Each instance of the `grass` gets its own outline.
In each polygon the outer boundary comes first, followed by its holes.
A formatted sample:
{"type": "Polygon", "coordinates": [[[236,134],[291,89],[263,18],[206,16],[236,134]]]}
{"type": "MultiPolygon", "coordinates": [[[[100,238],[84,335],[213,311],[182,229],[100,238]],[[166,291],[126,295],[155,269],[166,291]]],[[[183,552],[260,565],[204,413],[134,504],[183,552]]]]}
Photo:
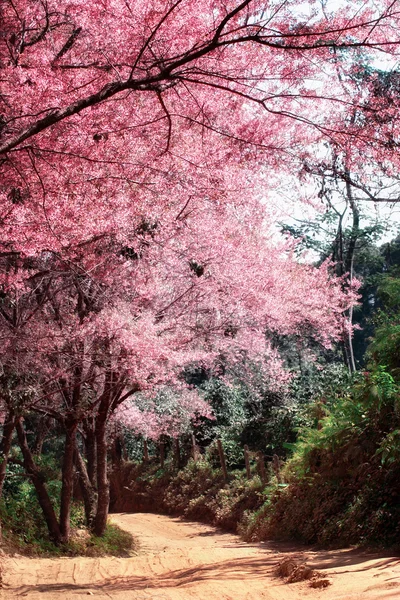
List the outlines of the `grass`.
{"type": "Polygon", "coordinates": [[[50,541],[46,535],[34,538],[27,541],[8,528],[3,529],[2,549],[7,554],[19,554],[25,556],[56,557],[67,556],[76,556],[99,557],[105,556],[126,557],[134,555],[137,551],[137,543],[134,537],[128,532],[123,530],[116,525],[109,522],[105,532],[102,537],[95,536],[85,529],[73,530],[69,543],[57,546],[50,541]]]}
{"type": "Polygon", "coordinates": [[[109,522],[105,533],[102,537],[92,536],[88,540],[86,556],[106,556],[129,557],[137,551],[137,545],[133,536],[128,532],[123,530],[115,524],[109,522]]]}

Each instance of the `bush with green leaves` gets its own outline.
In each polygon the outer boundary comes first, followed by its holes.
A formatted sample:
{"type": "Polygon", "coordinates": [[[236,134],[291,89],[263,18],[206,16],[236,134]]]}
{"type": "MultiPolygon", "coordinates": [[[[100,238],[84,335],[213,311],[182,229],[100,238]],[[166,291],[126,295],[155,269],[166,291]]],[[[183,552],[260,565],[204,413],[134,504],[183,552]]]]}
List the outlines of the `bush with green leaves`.
{"type": "Polygon", "coordinates": [[[225,482],[221,470],[213,467],[207,459],[195,461],[191,459],[184,468],[178,471],[171,468],[162,470],[155,465],[136,465],[132,463],[126,463],[120,466],[120,473],[112,472],[112,509],[128,511],[142,510],[143,505],[148,510],[170,514],[178,514],[193,519],[217,525],[226,530],[235,531],[246,513],[258,509],[263,501],[262,491],[265,486],[257,475],[248,481],[243,471],[235,471],[230,473],[229,481],[225,482]],[[125,487],[122,495],[120,487],[125,487]]]}
{"type": "MultiPolygon", "coordinates": [[[[0,516],[2,524],[3,542],[6,548],[23,554],[56,556],[69,555],[103,556],[101,555],[128,556],[133,551],[135,544],[133,536],[111,523],[108,524],[104,536],[100,538],[90,534],[86,529],[85,515],[82,502],[74,500],[71,506],[71,517],[70,521],[73,532],[79,531],[83,534],[78,537],[73,534],[70,541],[66,544],[58,546],[54,545],[49,539],[48,532],[34,488],[20,463],[20,457],[18,452],[14,449],[12,459],[9,464],[2,497],[0,501],[0,516]]],[[[61,480],[59,462],[56,454],[50,452],[35,457],[35,461],[40,468],[42,477],[46,480],[46,487],[56,513],[60,510],[59,502],[60,498],[61,480]]]]}
{"type": "Polygon", "coordinates": [[[381,280],[381,284],[379,288],[378,293],[383,305],[378,311],[374,318],[375,330],[374,336],[368,349],[367,355],[373,363],[385,365],[395,379],[400,383],[400,276],[388,275],[381,280]]]}
{"type": "MultiPolygon", "coordinates": [[[[21,471],[14,469],[6,479],[7,485],[0,503],[0,511],[4,538],[12,540],[12,544],[18,546],[19,551],[36,554],[47,553],[62,553],[64,549],[58,548],[49,540],[48,532],[34,488],[21,471]]],[[[73,529],[83,528],[85,524],[84,510],[82,504],[78,502],[73,502],[71,508],[71,525],[73,529]]],[[[49,480],[47,484],[47,490],[56,510],[59,510],[59,501],[61,485],[61,480],[49,480]]],[[[65,548],[67,555],[72,549],[72,545],[70,549],[65,548]]]]}
{"type": "Polygon", "coordinates": [[[397,544],[400,533],[400,464],[397,459],[400,455],[400,389],[392,376],[384,367],[376,365],[373,371],[357,375],[351,388],[331,407],[326,407],[326,416],[320,421],[320,428],[308,427],[304,429],[284,470],[284,476],[290,485],[281,490],[276,490],[249,526],[252,536],[298,538],[308,542],[319,542],[325,544],[337,544],[369,542],[377,544],[397,544]]]}

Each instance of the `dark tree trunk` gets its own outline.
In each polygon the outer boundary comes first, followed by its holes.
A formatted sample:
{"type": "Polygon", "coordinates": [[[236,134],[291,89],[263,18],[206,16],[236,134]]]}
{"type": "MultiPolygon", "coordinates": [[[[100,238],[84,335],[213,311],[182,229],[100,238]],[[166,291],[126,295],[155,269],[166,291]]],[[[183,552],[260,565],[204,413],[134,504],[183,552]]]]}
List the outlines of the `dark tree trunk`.
{"type": "Polygon", "coordinates": [[[108,420],[119,404],[136,390],[130,390],[128,395],[122,396],[125,384],[124,378],[113,372],[110,366],[110,369],[106,376],[103,394],[101,395],[97,414],[95,420],[95,439],[97,475],[97,510],[92,529],[94,534],[98,536],[102,536],[106,529],[109,510],[110,496],[110,487],[107,470],[107,442],[106,425],[108,420]]]}
{"type": "Polygon", "coordinates": [[[244,454],[246,470],[247,479],[250,480],[251,478],[250,458],[249,457],[249,450],[247,445],[244,445],[244,454]]]}
{"type": "Polygon", "coordinates": [[[57,545],[61,543],[62,538],[59,524],[42,476],[33,459],[33,457],[27,442],[25,431],[22,422],[22,418],[16,419],[16,429],[19,443],[23,457],[24,469],[29,476],[35,488],[39,503],[42,509],[49,533],[50,537],[57,545]]]}
{"type": "Polygon", "coordinates": [[[80,453],[78,447],[75,450],[75,464],[78,474],[81,487],[84,504],[86,522],[88,527],[91,528],[96,514],[97,504],[97,494],[90,480],[85,463],[80,453]]]}
{"type": "Polygon", "coordinates": [[[43,444],[50,427],[53,420],[51,417],[43,417],[40,421],[36,437],[34,444],[33,453],[36,455],[41,455],[42,451],[43,444]]]}
{"type": "Polygon", "coordinates": [[[122,457],[124,461],[128,461],[129,460],[127,447],[125,441],[125,437],[122,433],[119,437],[120,442],[122,451],[122,457]]]}
{"type": "Polygon", "coordinates": [[[121,437],[120,435],[116,435],[111,446],[111,459],[112,463],[116,468],[120,468],[123,458],[123,446],[122,442],[121,437]]]}
{"type": "Polygon", "coordinates": [[[160,465],[162,469],[164,469],[165,459],[165,444],[163,439],[162,438],[159,444],[160,458],[160,465]]]}
{"type": "Polygon", "coordinates": [[[15,426],[15,419],[13,411],[9,410],[6,416],[3,428],[3,434],[2,439],[0,445],[0,496],[1,498],[3,486],[5,478],[9,454],[11,447],[13,434],[15,426]]]}
{"type": "Polygon", "coordinates": [[[94,488],[97,484],[97,453],[95,432],[93,426],[87,425],[85,428],[85,444],[87,464],[87,472],[91,483],[94,488]]]}
{"type": "Polygon", "coordinates": [[[175,467],[179,469],[181,466],[181,462],[180,447],[179,440],[180,439],[176,438],[174,440],[174,463],[175,467]]]}
{"type": "Polygon", "coordinates": [[[217,444],[220,461],[222,471],[224,480],[225,482],[228,481],[228,474],[225,455],[224,450],[222,443],[220,439],[217,439],[217,444]]]}
{"type": "Polygon", "coordinates": [[[145,438],[143,441],[143,461],[144,463],[148,463],[149,461],[149,457],[147,441],[145,438]]]}
{"type": "MultiPolygon", "coordinates": [[[[7,467],[8,459],[11,447],[13,434],[15,426],[15,420],[13,411],[9,410],[6,416],[3,428],[3,434],[2,439],[0,445],[0,498],[1,498],[7,467]]],[[[0,522],[0,543],[2,539],[2,534],[1,521],[0,522]]]]}
{"type": "Polygon", "coordinates": [[[97,492],[98,494],[96,515],[94,520],[93,531],[95,535],[99,536],[103,535],[106,528],[109,508],[110,493],[109,490],[109,483],[107,473],[107,450],[106,427],[105,421],[100,414],[96,424],[97,467],[97,492]]]}
{"type": "Polygon", "coordinates": [[[76,438],[77,422],[72,421],[65,424],[66,433],[62,470],[62,484],[60,510],[60,529],[63,543],[68,542],[70,534],[70,520],[71,502],[73,493],[74,471],[74,458],[76,443],[76,438]]]}

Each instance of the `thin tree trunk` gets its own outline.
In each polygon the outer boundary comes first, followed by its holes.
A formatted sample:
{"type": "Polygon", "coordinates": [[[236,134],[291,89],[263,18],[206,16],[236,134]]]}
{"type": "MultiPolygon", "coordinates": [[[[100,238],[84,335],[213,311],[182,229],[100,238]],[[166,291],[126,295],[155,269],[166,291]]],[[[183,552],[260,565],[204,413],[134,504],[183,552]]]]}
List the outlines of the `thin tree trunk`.
{"type": "Polygon", "coordinates": [[[199,457],[198,448],[196,442],[196,440],[194,435],[193,433],[191,437],[192,443],[192,456],[194,461],[197,462],[199,457]]]}
{"type": "Polygon", "coordinates": [[[109,488],[109,483],[107,473],[107,451],[106,428],[105,420],[100,416],[96,425],[97,466],[97,492],[98,494],[96,515],[94,520],[93,531],[97,536],[102,536],[106,528],[109,506],[110,495],[109,488]]]}
{"type": "Polygon", "coordinates": [[[0,496],[1,498],[5,478],[9,454],[11,447],[12,443],[12,439],[15,426],[15,422],[14,413],[12,410],[9,410],[6,417],[3,428],[3,434],[2,439],[0,445],[0,496]]]}
{"type": "Polygon", "coordinates": [[[174,465],[179,469],[181,465],[180,447],[179,440],[180,439],[176,438],[174,440],[174,465]]]}
{"type": "Polygon", "coordinates": [[[249,450],[247,445],[245,445],[244,448],[244,454],[246,470],[247,479],[250,480],[251,478],[251,473],[249,455],[249,450]]]}
{"type": "Polygon", "coordinates": [[[217,444],[221,467],[225,483],[227,480],[228,482],[228,475],[226,463],[225,455],[222,443],[220,439],[217,439],[217,444]]]}
{"type": "Polygon", "coordinates": [[[125,441],[125,437],[122,432],[119,439],[121,439],[120,440],[122,452],[122,457],[124,461],[128,461],[129,459],[127,447],[125,441]]]}
{"type": "Polygon", "coordinates": [[[111,459],[112,463],[115,468],[121,468],[123,457],[123,443],[119,434],[114,437],[111,447],[111,459]]]}
{"type": "Polygon", "coordinates": [[[276,454],[273,455],[272,466],[273,470],[277,480],[278,484],[282,484],[281,469],[281,464],[279,458],[276,454]]]}
{"type": "Polygon", "coordinates": [[[16,420],[16,429],[19,443],[23,457],[24,469],[29,476],[35,488],[39,503],[42,509],[49,533],[50,537],[57,545],[61,543],[61,533],[58,521],[44,482],[41,474],[33,459],[33,457],[27,442],[26,436],[21,417],[16,420]]]}
{"type": "MultiPolygon", "coordinates": [[[[95,535],[100,536],[104,534],[106,528],[109,509],[110,495],[110,488],[107,470],[107,444],[106,425],[110,416],[117,407],[119,402],[124,400],[127,396],[121,397],[125,384],[125,380],[112,371],[111,366],[106,376],[105,381],[104,390],[100,398],[99,406],[95,422],[95,437],[97,457],[97,509],[93,525],[93,531],[95,535]]],[[[134,392],[130,391],[128,395],[134,392]]]]}
{"type": "Polygon", "coordinates": [[[145,438],[143,441],[143,461],[144,463],[148,463],[149,461],[149,457],[147,441],[145,438]]]}
{"type": "MultiPolygon", "coordinates": [[[[350,177],[350,173],[346,167],[345,175],[346,177],[346,190],[347,196],[353,217],[353,221],[348,249],[347,251],[345,269],[349,274],[351,283],[353,279],[354,260],[357,242],[360,234],[360,215],[359,210],[353,195],[350,177]]],[[[349,330],[347,334],[347,340],[349,359],[349,363],[351,372],[355,372],[356,368],[353,345],[351,330],[353,315],[353,307],[351,307],[349,311],[349,330]]]]}
{"type": "Polygon", "coordinates": [[[74,456],[75,464],[78,474],[82,492],[84,504],[86,523],[89,528],[92,527],[96,512],[97,506],[97,495],[95,489],[92,484],[89,477],[85,463],[77,447],[76,447],[74,456]]]}
{"type": "Polygon", "coordinates": [[[34,443],[33,454],[40,455],[42,451],[43,444],[50,427],[53,420],[51,417],[43,417],[40,421],[35,441],[34,443]]]}
{"type": "Polygon", "coordinates": [[[165,444],[163,439],[162,439],[159,444],[160,456],[160,465],[162,469],[164,469],[165,459],[165,444]]]}
{"type": "Polygon", "coordinates": [[[87,465],[87,470],[90,481],[93,487],[96,487],[97,483],[97,458],[96,439],[94,429],[93,427],[85,427],[85,442],[87,465]]]}
{"type": "Polygon", "coordinates": [[[70,519],[71,503],[73,492],[74,468],[74,458],[76,443],[76,438],[77,422],[65,423],[66,434],[62,470],[62,484],[60,510],[60,529],[63,543],[68,542],[70,534],[70,519]]]}
{"type": "Polygon", "coordinates": [[[260,478],[263,484],[266,483],[267,478],[266,475],[266,471],[265,467],[264,456],[263,454],[260,450],[257,454],[257,465],[260,478]]]}
{"type": "MultiPolygon", "coordinates": [[[[9,455],[12,443],[12,439],[15,426],[15,420],[13,411],[9,410],[6,416],[3,428],[3,434],[0,446],[0,499],[1,497],[7,468],[8,460],[9,455]]],[[[0,544],[2,539],[2,533],[1,520],[0,523],[0,544]]]]}

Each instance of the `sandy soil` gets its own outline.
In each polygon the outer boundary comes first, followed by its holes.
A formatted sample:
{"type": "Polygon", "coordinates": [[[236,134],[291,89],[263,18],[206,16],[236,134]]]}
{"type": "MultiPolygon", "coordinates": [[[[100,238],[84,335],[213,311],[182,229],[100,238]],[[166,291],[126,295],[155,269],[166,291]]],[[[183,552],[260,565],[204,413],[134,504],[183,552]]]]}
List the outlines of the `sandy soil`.
{"type": "Polygon", "coordinates": [[[0,592],[1,600],[12,600],[20,598],[51,600],[76,600],[94,595],[97,600],[115,599],[134,600],[297,600],[305,598],[332,600],[400,600],[400,558],[392,555],[374,554],[350,550],[315,552],[275,543],[245,544],[237,536],[221,533],[208,526],[153,514],[113,514],[113,521],[139,538],[140,548],[138,555],[130,558],[79,558],[37,559],[21,557],[3,557],[3,586],[0,592]],[[312,589],[307,581],[289,584],[275,576],[277,565],[289,557],[298,563],[303,561],[322,572],[323,577],[329,580],[330,585],[323,589],[312,589]]]}

